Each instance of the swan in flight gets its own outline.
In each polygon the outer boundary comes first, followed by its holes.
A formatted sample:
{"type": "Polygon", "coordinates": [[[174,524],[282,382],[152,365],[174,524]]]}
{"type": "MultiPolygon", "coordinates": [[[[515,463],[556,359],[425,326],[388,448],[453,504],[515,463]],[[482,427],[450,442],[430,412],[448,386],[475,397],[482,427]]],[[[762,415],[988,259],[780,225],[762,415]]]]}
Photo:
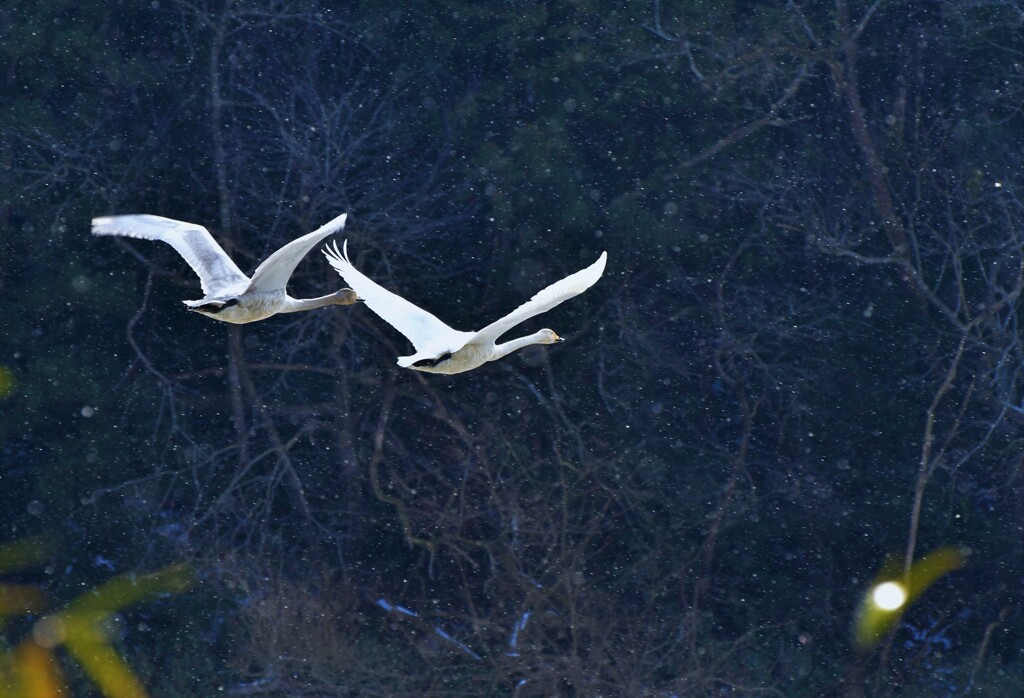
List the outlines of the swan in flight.
{"type": "Polygon", "coordinates": [[[508,315],[476,332],[464,332],[453,329],[430,313],[382,287],[355,269],[348,257],[346,240],[343,254],[336,245],[323,249],[330,263],[372,311],[408,338],[414,346],[415,354],[398,358],[398,366],[431,373],[454,374],[471,370],[531,344],[550,344],[563,341],[554,331],[547,329],[501,344],[496,344],[496,340],[513,327],[532,317],[548,311],[564,301],[581,293],[596,283],[604,272],[607,255],[604,251],[595,263],[545,288],[508,315]]]}
{"type": "Polygon", "coordinates": [[[162,241],[172,246],[194,270],[199,277],[204,297],[194,301],[183,301],[189,309],[211,318],[231,323],[240,324],[261,320],[276,314],[309,310],[329,305],[351,305],[359,300],[353,290],[344,288],[330,295],[309,299],[294,299],[284,289],[294,270],[303,257],[322,240],[344,227],[347,214],[340,215],[315,231],[298,238],[280,248],[258,266],[251,279],[242,272],[203,226],[154,215],[143,214],[100,217],[92,219],[92,233],[100,236],[111,235],[162,241]]]}

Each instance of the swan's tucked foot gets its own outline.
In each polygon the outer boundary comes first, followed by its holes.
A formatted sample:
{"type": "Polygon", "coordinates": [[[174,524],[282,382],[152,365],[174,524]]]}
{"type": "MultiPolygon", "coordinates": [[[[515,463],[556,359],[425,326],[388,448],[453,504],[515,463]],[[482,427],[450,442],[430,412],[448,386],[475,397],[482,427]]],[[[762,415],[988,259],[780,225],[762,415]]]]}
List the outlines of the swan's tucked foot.
{"type": "Polygon", "coordinates": [[[214,315],[228,308],[239,305],[239,301],[236,297],[225,301],[212,301],[196,305],[188,301],[183,301],[189,310],[208,315],[214,315]]]}
{"type": "Polygon", "coordinates": [[[410,364],[410,367],[417,368],[436,368],[441,364],[451,359],[453,354],[450,352],[446,352],[435,358],[421,359],[410,364]]]}

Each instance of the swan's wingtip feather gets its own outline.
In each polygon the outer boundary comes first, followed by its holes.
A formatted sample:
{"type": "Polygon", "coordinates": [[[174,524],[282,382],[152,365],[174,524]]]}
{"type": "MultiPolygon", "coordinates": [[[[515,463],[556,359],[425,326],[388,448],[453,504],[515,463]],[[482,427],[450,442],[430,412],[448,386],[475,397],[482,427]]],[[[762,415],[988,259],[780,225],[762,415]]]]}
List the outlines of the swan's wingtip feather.
{"type": "Polygon", "coordinates": [[[336,240],[326,243],[322,251],[332,264],[335,259],[340,258],[340,252],[339,252],[336,240]]]}
{"type": "Polygon", "coordinates": [[[328,229],[331,234],[340,232],[345,228],[348,213],[346,212],[334,218],[321,229],[328,229]]]}
{"type": "Polygon", "coordinates": [[[607,256],[607,251],[603,251],[597,260],[584,271],[592,279],[591,283],[596,282],[603,274],[606,268],[607,256]]]}
{"type": "Polygon", "coordinates": [[[109,233],[110,231],[105,229],[114,224],[115,216],[102,216],[100,217],[96,217],[91,220],[91,233],[98,235],[104,235],[109,233]]]}

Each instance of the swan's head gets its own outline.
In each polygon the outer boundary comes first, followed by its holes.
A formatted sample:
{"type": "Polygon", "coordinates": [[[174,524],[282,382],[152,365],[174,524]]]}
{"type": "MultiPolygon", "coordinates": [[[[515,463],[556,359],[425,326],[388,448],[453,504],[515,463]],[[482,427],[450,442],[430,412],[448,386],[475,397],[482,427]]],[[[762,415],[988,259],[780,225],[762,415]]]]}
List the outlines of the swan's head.
{"type": "Polygon", "coordinates": [[[349,288],[344,288],[334,293],[335,300],[335,304],[340,305],[351,305],[362,301],[362,299],[358,297],[355,291],[349,288]]]}
{"type": "Polygon", "coordinates": [[[542,329],[537,334],[537,344],[551,344],[563,342],[563,338],[559,337],[552,329],[542,329]]]}

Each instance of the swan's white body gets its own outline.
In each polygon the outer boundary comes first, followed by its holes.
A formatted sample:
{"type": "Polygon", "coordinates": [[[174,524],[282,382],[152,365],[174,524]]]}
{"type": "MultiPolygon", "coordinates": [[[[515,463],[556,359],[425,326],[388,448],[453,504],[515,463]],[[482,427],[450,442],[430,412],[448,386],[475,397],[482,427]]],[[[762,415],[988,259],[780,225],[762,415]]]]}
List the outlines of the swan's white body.
{"type": "Polygon", "coordinates": [[[111,235],[162,241],[172,246],[199,276],[204,298],[193,301],[183,301],[191,310],[220,321],[242,324],[261,320],[276,314],[303,311],[330,305],[350,305],[358,300],[354,292],[347,288],[326,296],[310,299],[294,299],[284,290],[294,270],[303,257],[321,241],[344,227],[347,214],[339,216],[315,231],[296,239],[280,248],[258,266],[251,279],[242,272],[203,226],[153,215],[138,214],[93,218],[91,231],[96,235],[111,235]]]}
{"type": "Polygon", "coordinates": [[[399,366],[432,373],[453,374],[471,370],[531,344],[549,344],[562,341],[550,328],[501,344],[495,344],[501,335],[527,319],[547,311],[564,301],[581,293],[593,285],[602,276],[608,255],[604,252],[595,263],[545,288],[510,314],[476,332],[464,332],[453,329],[430,313],[382,287],[355,269],[348,257],[346,240],[343,254],[336,245],[323,251],[331,264],[371,310],[408,338],[415,347],[415,354],[398,358],[399,366]]]}

